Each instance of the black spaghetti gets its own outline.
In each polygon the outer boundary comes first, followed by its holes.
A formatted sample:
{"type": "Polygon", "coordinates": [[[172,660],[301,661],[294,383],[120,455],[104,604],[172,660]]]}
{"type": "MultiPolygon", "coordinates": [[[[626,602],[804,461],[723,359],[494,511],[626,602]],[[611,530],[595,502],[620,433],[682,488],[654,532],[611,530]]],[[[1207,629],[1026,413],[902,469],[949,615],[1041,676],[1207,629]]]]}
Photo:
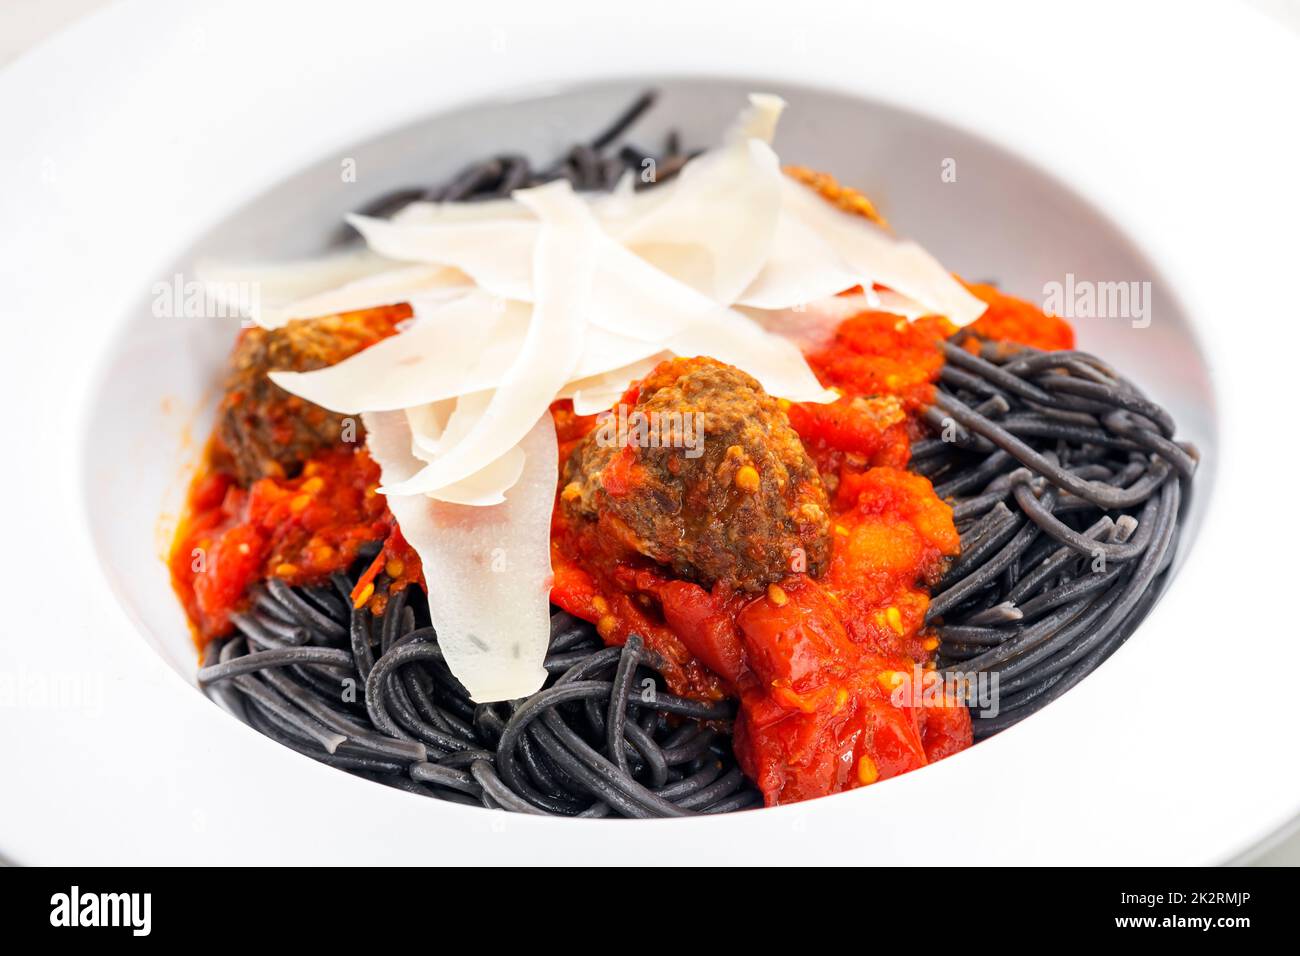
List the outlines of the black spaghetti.
{"type": "Polygon", "coordinates": [[[730,754],[731,704],[704,704],[667,693],[655,667],[655,656],[634,639],[621,648],[605,648],[592,626],[557,609],[552,616],[546,687],[530,697],[515,702],[476,705],[446,667],[419,588],[398,592],[380,617],[349,604],[355,578],[338,574],[332,588],[290,588],[273,579],[258,589],[248,610],[238,615],[236,635],[209,643],[198,681],[213,697],[260,732],[314,759],[421,795],[521,812],[575,816],[667,817],[745,809],[762,803],[730,754]]]}
{"type": "Polygon", "coordinates": [[[943,346],[946,360],[932,406],[924,417],[937,435],[913,446],[913,468],[933,480],[937,494],[951,502],[961,538],[961,554],[934,592],[927,619],[937,627],[944,666],[968,679],[986,673],[998,675],[999,699],[996,715],[973,711],[975,738],[985,737],[1025,718],[1074,686],[1128,638],[1156,599],[1175,551],[1180,507],[1197,463],[1195,448],[1175,441],[1173,418],[1105,363],[1081,351],[1045,351],[985,341],[976,355],[963,346],[974,339],[960,335],[943,346]]]}

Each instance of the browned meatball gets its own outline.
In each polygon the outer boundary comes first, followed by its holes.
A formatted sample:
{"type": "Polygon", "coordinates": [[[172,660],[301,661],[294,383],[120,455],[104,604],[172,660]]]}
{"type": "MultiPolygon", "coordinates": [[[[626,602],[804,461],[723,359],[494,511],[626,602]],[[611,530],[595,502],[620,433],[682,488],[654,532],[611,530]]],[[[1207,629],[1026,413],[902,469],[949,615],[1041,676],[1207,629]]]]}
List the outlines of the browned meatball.
{"type": "Polygon", "coordinates": [[[829,555],[828,501],[817,471],[782,408],[749,374],[709,358],[672,359],[661,364],[641,384],[636,405],[625,413],[626,428],[618,430],[616,414],[574,448],[567,464],[561,503],[573,519],[592,522],[619,545],[671,567],[676,574],[709,585],[719,581],[744,591],[756,591],[798,569],[818,575],[829,555]]]}
{"type": "MultiPolygon", "coordinates": [[[[410,314],[406,307],[393,307],[294,321],[278,329],[249,328],[242,333],[232,354],[217,415],[217,436],[232,460],[237,479],[245,485],[262,477],[294,477],[308,459],[321,449],[337,445],[343,438],[344,418],[286,392],[271,381],[266,373],[279,370],[310,371],[334,364],[392,333],[395,323],[410,314]]],[[[352,440],[362,439],[359,421],[354,421],[352,440]]]]}

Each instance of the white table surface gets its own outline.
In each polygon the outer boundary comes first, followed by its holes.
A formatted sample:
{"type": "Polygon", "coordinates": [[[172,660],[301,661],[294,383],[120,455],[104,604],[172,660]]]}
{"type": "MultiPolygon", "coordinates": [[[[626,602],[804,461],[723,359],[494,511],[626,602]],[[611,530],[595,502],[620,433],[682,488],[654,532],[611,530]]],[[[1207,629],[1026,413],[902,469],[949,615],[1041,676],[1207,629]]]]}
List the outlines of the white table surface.
{"type": "MultiPolygon", "coordinates": [[[[0,69],[19,57],[27,50],[69,24],[107,5],[113,0],[0,0],[0,69]]],[[[1251,860],[1252,865],[1275,865],[1300,866],[1300,821],[1296,821],[1296,832],[1286,835],[1280,834],[1272,841],[1266,841],[1264,849],[1251,860]]],[[[1300,32],[1300,0],[1240,0],[1250,3],[1273,18],[1281,29],[1291,29],[1300,32]]]]}

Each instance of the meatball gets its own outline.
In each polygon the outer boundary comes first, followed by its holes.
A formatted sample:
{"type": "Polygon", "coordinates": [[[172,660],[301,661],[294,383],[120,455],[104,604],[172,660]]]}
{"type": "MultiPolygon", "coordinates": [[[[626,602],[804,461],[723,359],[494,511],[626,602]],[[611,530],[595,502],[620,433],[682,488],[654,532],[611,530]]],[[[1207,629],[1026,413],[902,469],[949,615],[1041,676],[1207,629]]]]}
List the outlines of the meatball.
{"type": "MultiPolygon", "coordinates": [[[[374,309],[307,320],[295,320],[278,329],[248,328],[241,334],[231,357],[217,414],[217,436],[229,455],[237,480],[244,485],[263,477],[292,478],[317,451],[336,445],[344,438],[345,418],[282,390],[269,379],[267,372],[279,370],[310,371],[334,364],[392,333],[396,322],[410,314],[405,307],[374,309]]],[[[354,420],[350,439],[361,441],[360,423],[354,420]]]]}
{"type": "Polygon", "coordinates": [[[818,575],[829,557],[829,507],[820,476],[778,401],[767,394],[756,380],[737,368],[706,358],[672,359],[660,364],[640,385],[635,406],[615,409],[572,452],[567,463],[561,502],[571,520],[589,522],[618,549],[631,550],[670,567],[676,575],[708,585],[719,581],[742,591],[756,591],[796,570],[818,575]]]}

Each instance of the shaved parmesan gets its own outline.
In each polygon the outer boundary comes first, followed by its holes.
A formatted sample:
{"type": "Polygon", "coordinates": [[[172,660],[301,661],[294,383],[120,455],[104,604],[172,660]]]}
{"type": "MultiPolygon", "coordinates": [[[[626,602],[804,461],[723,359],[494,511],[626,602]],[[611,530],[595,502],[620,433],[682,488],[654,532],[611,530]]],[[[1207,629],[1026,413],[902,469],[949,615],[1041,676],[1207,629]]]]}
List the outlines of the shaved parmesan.
{"type": "Polygon", "coordinates": [[[506,500],[505,493],[518,483],[526,463],[526,456],[522,449],[516,446],[509,449],[500,457],[466,478],[445,486],[430,494],[429,498],[450,503],[476,507],[484,507],[498,504],[506,500]]]}
{"type": "MultiPolygon", "coordinates": [[[[661,341],[637,339],[609,332],[593,324],[587,330],[582,357],[572,374],[572,380],[576,382],[606,373],[640,361],[648,357],[662,352],[663,348],[661,341]]],[[[563,389],[558,397],[569,397],[563,389]]]]}
{"type": "Polygon", "coordinates": [[[412,419],[408,411],[408,421],[413,431],[412,452],[427,463],[432,463],[440,453],[465,437],[481,417],[491,400],[493,392],[483,391],[459,396],[458,398],[426,406],[433,414],[412,419]],[[422,431],[431,423],[434,427],[426,432],[422,431]],[[437,427],[440,419],[442,428],[437,427]]]}
{"type": "Polygon", "coordinates": [[[404,409],[407,424],[412,436],[411,451],[414,456],[426,460],[438,450],[439,443],[458,400],[454,399],[448,399],[404,409]]]}
{"type": "Polygon", "coordinates": [[[724,305],[734,302],[762,270],[772,244],[781,208],[781,166],[771,147],[761,140],[743,137],[720,151],[707,153],[686,165],[664,200],[625,224],[617,237],[628,248],[660,270],[724,305]]]}
{"type": "Polygon", "coordinates": [[[832,341],[839,325],[844,319],[870,308],[864,296],[830,296],[797,308],[770,310],[743,308],[739,310],[771,334],[782,336],[796,345],[801,351],[808,352],[820,350],[832,341]]]}
{"type": "MultiPolygon", "coordinates": [[[[932,313],[944,315],[956,325],[970,324],[988,307],[968,291],[928,253],[914,242],[897,240],[863,217],[841,210],[804,185],[787,178],[783,183],[783,214],[793,216],[822,238],[849,269],[910,298],[932,313]]],[[[864,288],[870,288],[870,282],[862,282],[864,288]]]]}
{"type": "Polygon", "coordinates": [[[667,202],[680,183],[680,178],[671,180],[652,189],[640,190],[635,189],[636,175],[631,171],[625,173],[613,190],[607,194],[596,194],[588,197],[592,211],[606,233],[617,239],[636,221],[647,214],[653,209],[667,202]]]}
{"type": "Polygon", "coordinates": [[[870,303],[869,308],[873,310],[891,313],[909,319],[914,319],[924,315],[935,314],[935,309],[927,308],[915,300],[907,296],[889,289],[870,290],[862,297],[866,302],[870,303]]]}
{"type": "MultiPolygon", "coordinates": [[[[488,392],[501,386],[522,349],[533,309],[527,303],[502,301],[478,292],[448,304],[429,307],[418,301],[414,304],[415,319],[405,330],[333,366],[306,373],[280,371],[269,373],[272,381],[292,393],[340,414],[422,407],[464,394],[488,392]]],[[[579,362],[571,374],[574,380],[588,379],[662,352],[661,344],[616,335],[594,326],[588,327],[579,362]]],[[[570,397],[571,392],[562,389],[557,397],[570,397]]]]}
{"type": "Polygon", "coordinates": [[[868,289],[865,293],[831,296],[811,301],[806,305],[787,309],[771,310],[744,308],[738,309],[770,333],[789,339],[804,352],[812,352],[825,347],[832,341],[840,324],[850,317],[866,312],[885,312],[911,320],[933,312],[907,297],[893,291],[868,289]]]}
{"type": "Polygon", "coordinates": [[[416,265],[398,267],[344,284],[339,288],[300,299],[277,310],[270,316],[263,316],[282,323],[293,319],[310,318],[412,302],[417,299],[428,303],[451,300],[472,291],[474,287],[470,279],[458,270],[440,266],[416,265]]]}
{"type": "MultiPolygon", "coordinates": [[[[404,411],[411,436],[411,454],[427,464],[432,462],[441,449],[458,441],[478,419],[490,396],[485,392],[437,402],[404,411]]],[[[518,481],[525,463],[522,450],[516,445],[500,457],[465,479],[439,489],[429,496],[441,501],[476,506],[497,504],[505,500],[504,493],[518,481]]]]}
{"type": "Polygon", "coordinates": [[[388,271],[398,264],[370,250],[350,251],[314,259],[278,263],[240,264],[211,259],[200,261],[195,268],[198,280],[212,299],[232,312],[243,316],[266,328],[276,328],[288,321],[284,307],[304,299],[325,293],[369,276],[388,271]]]}
{"type": "Polygon", "coordinates": [[[671,274],[662,271],[612,240],[602,236],[598,238],[599,268],[594,277],[591,307],[593,322],[609,332],[661,346],[665,338],[706,317],[718,309],[717,303],[671,274]]]}
{"type": "Polygon", "coordinates": [[[573,381],[560,393],[559,398],[571,398],[575,415],[591,415],[610,408],[628,389],[632,383],[644,377],[663,360],[671,356],[665,351],[609,371],[573,381]]]}
{"type": "Polygon", "coordinates": [[[347,219],[362,235],[371,249],[394,260],[425,263],[453,267],[466,274],[483,290],[506,299],[529,300],[533,297],[533,251],[539,239],[539,223],[527,219],[499,218],[462,220],[451,217],[413,223],[401,223],[353,214],[347,219]]]}
{"type": "Polygon", "coordinates": [[[511,447],[500,457],[473,474],[455,483],[445,486],[430,494],[430,498],[445,502],[476,507],[485,507],[504,502],[506,493],[518,483],[526,463],[526,455],[520,447],[511,447]]]}
{"type": "Polygon", "coordinates": [[[475,423],[460,440],[415,475],[395,485],[386,484],[381,490],[391,494],[427,494],[468,477],[499,457],[520,440],[535,420],[538,408],[546,409],[559,391],[569,381],[582,353],[596,265],[599,232],[587,206],[575,195],[566,180],[514,194],[537,214],[542,223],[535,247],[534,281],[537,299],[525,339],[516,360],[475,423]]]}
{"type": "Polygon", "coordinates": [[[668,345],[673,352],[684,357],[707,356],[738,367],[755,378],[770,394],[790,400],[827,403],[836,401],[840,396],[821,386],[799,349],[789,340],[769,334],[751,319],[733,310],[719,309],[705,321],[697,323],[670,339],[668,345]]]}
{"type": "Polygon", "coordinates": [[[775,94],[751,93],[748,98],[749,106],[741,112],[728,133],[728,141],[733,142],[751,139],[757,139],[766,144],[771,146],[779,119],[786,105],[785,101],[775,94]]]}
{"type": "Polygon", "coordinates": [[[528,209],[513,199],[505,198],[492,200],[469,202],[445,202],[415,201],[402,208],[392,216],[391,222],[401,225],[412,225],[495,220],[527,220],[533,218],[528,209]]]}
{"type": "Polygon", "coordinates": [[[408,408],[499,386],[519,355],[533,312],[526,303],[508,302],[476,290],[453,302],[429,307],[419,301],[412,303],[416,319],[408,328],[332,366],[306,373],[281,371],[269,373],[273,382],[290,392],[327,409],[343,414],[408,408]]]}
{"type": "Polygon", "coordinates": [[[870,289],[872,278],[842,260],[837,250],[806,222],[783,211],[779,220],[769,256],[762,269],[738,300],[738,305],[762,309],[788,309],[831,296],[858,285],[870,289]]]}
{"type": "MultiPolygon", "coordinates": [[[[550,562],[550,523],[559,470],[554,424],[548,412],[532,426],[518,446],[524,464],[521,474],[499,504],[471,505],[437,501],[424,496],[389,495],[388,504],[404,536],[420,557],[429,598],[430,613],[446,663],[474,700],[481,703],[525,697],[541,688],[546,676],[543,664],[550,636],[549,595],[552,577],[550,562]]],[[[411,437],[406,418],[400,411],[363,414],[369,452],[380,466],[385,483],[401,484],[425,464],[410,453],[411,437]]]]}

